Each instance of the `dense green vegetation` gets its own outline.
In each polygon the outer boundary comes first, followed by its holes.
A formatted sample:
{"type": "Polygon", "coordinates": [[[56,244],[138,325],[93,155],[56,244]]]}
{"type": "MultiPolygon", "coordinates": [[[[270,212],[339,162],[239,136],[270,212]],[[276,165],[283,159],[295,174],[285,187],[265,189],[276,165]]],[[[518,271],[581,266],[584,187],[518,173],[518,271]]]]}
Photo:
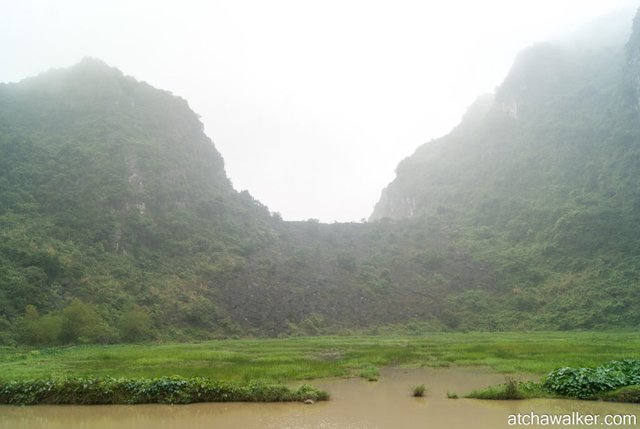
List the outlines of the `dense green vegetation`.
{"type": "Polygon", "coordinates": [[[574,367],[565,367],[556,369],[547,375],[542,386],[546,390],[559,395],[575,397],[582,399],[591,399],[599,397],[604,392],[611,391],[623,387],[631,386],[640,384],[640,360],[627,359],[619,361],[610,361],[594,368],[574,367]]]}
{"type": "Polygon", "coordinates": [[[414,386],[412,390],[412,396],[415,397],[424,397],[426,392],[426,388],[424,384],[419,384],[421,385],[414,386]]]}
{"type": "Polygon", "coordinates": [[[235,330],[214,299],[215,290],[209,290],[204,282],[230,275],[242,265],[243,257],[253,251],[269,234],[270,213],[246,193],[235,193],[224,172],[222,158],[202,131],[202,125],[185,101],[127,77],[96,60],[87,59],[69,70],[54,70],[16,84],[0,86],[0,339],[6,343],[59,344],[78,342],[140,341],[174,329],[207,330],[221,336],[235,330]]]}
{"type": "Polygon", "coordinates": [[[16,405],[57,404],[79,404],[86,405],[109,404],[144,404],[149,403],[172,404],[185,404],[199,402],[273,402],[317,400],[328,400],[328,393],[304,384],[295,390],[282,385],[267,385],[254,383],[243,385],[215,381],[201,377],[186,378],[174,376],[151,379],[100,378],[64,378],[6,382],[0,382],[0,403],[16,405]]]}
{"type": "Polygon", "coordinates": [[[550,45],[537,45],[522,52],[494,96],[481,97],[471,108],[459,126],[443,138],[425,144],[398,166],[396,179],[385,189],[371,219],[405,219],[438,224],[452,232],[452,242],[469,252],[475,260],[483,262],[495,272],[495,289],[470,288],[445,300],[442,309],[453,316],[441,320],[451,329],[468,328],[470,319],[478,329],[594,329],[618,326],[637,327],[640,323],[640,309],[633,304],[640,298],[638,283],[640,272],[640,198],[638,173],[640,165],[640,125],[637,82],[640,71],[640,19],[636,18],[633,35],[627,45],[579,49],[550,45]]]}
{"type": "Polygon", "coordinates": [[[424,145],[398,166],[396,180],[386,189],[369,223],[325,225],[315,221],[285,222],[245,192],[235,192],[225,174],[223,160],[184,100],[129,77],[96,60],[87,59],[71,69],[53,70],[15,84],[0,84],[0,344],[45,346],[200,340],[246,336],[283,336],[388,332],[548,330],[632,328],[639,327],[640,271],[640,127],[637,80],[640,70],[639,20],[627,46],[575,49],[546,45],[535,46],[522,53],[494,96],[482,97],[449,135],[424,145]]]}
{"type": "Polygon", "coordinates": [[[542,383],[528,382],[518,382],[508,377],[504,384],[470,392],[466,397],[481,399],[518,399],[548,397],[587,399],[598,399],[619,402],[640,402],[639,390],[640,380],[640,359],[624,359],[606,362],[596,367],[562,367],[549,372],[544,378],[542,383]]]}
{"type": "Polygon", "coordinates": [[[504,384],[489,387],[485,389],[475,390],[464,396],[468,398],[481,399],[506,400],[518,400],[536,396],[531,396],[531,389],[526,388],[532,384],[519,382],[509,377],[507,377],[504,384]]]}
{"type": "Polygon", "coordinates": [[[332,333],[392,324],[408,324],[408,329],[443,330],[439,304],[451,294],[469,287],[492,287],[492,271],[452,244],[448,232],[433,224],[402,226],[388,223],[327,225],[316,222],[284,222],[246,193],[234,191],[224,172],[222,159],[185,101],[136,81],[96,60],[87,59],[71,69],[51,71],[16,84],[0,85],[0,344],[29,344],[43,346],[83,343],[137,342],[155,339],[179,341],[253,334],[269,336],[332,333]]]}
{"type": "MultiPolygon", "coordinates": [[[[640,355],[640,337],[639,333],[607,332],[541,332],[537,333],[437,333],[409,336],[394,335],[330,337],[304,337],[284,339],[253,339],[221,340],[187,344],[89,345],[36,349],[7,347],[0,349],[0,403],[25,404],[46,403],[181,403],[208,401],[288,401],[326,399],[326,394],[305,385],[293,390],[284,386],[294,381],[330,377],[358,376],[375,381],[380,375],[378,368],[388,366],[420,367],[481,366],[508,373],[548,374],[545,384],[513,381],[470,393],[467,397],[487,399],[508,399],[557,396],[576,397],[575,391],[571,390],[576,378],[564,377],[570,369],[554,370],[560,366],[613,368],[631,374],[622,384],[607,384],[608,388],[599,390],[601,399],[632,402],[638,390],[633,387],[617,390],[611,388],[635,383],[640,355]],[[545,386],[549,383],[570,388],[552,390],[545,386]],[[622,357],[627,360],[605,363],[622,357]]],[[[411,394],[426,394],[425,386],[415,386],[411,394]]]]}
{"type": "Polygon", "coordinates": [[[640,335],[636,332],[530,332],[526,333],[435,333],[423,335],[329,336],[304,337],[283,339],[254,339],[220,340],[186,344],[89,345],[58,347],[38,349],[8,347],[0,348],[0,379],[5,381],[43,379],[55,374],[62,377],[100,377],[151,378],[173,375],[188,377],[200,376],[216,380],[237,383],[260,382],[268,384],[327,377],[358,376],[364,368],[379,368],[392,365],[418,367],[480,366],[507,373],[533,373],[541,376],[561,366],[587,367],[596,366],[613,359],[640,359],[640,335]]]}

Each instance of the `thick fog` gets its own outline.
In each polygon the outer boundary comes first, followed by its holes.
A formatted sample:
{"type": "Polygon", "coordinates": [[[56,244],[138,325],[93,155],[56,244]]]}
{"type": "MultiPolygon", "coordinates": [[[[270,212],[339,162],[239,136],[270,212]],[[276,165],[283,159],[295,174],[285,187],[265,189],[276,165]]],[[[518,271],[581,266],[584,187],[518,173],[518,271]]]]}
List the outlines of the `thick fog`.
{"type": "MultiPolygon", "coordinates": [[[[205,129],[225,159],[227,172],[237,190],[248,189],[252,195],[288,220],[315,218],[325,221],[356,221],[368,217],[383,187],[394,178],[395,165],[421,144],[448,132],[459,120],[468,105],[479,95],[491,91],[502,81],[518,51],[536,41],[572,36],[600,15],[638,6],[636,0],[506,0],[430,2],[420,1],[250,1],[244,0],[200,2],[116,1],[103,2],[22,0],[4,3],[0,21],[0,82],[16,81],[48,69],[73,65],[86,55],[96,57],[141,80],[186,98],[205,124],[205,129]]],[[[601,34],[614,38],[627,29],[622,23],[620,33],[610,27],[601,34]]],[[[601,29],[590,24],[594,35],[601,29]]]]}

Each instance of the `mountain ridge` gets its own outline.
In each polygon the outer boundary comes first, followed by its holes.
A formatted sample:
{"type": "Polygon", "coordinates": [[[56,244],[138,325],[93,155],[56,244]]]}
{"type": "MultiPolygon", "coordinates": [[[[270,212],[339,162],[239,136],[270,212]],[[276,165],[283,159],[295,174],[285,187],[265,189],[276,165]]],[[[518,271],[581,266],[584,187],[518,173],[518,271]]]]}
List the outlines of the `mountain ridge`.
{"type": "Polygon", "coordinates": [[[495,102],[480,120],[465,120],[447,136],[425,144],[398,166],[396,178],[385,190],[370,220],[417,218],[443,219],[462,234],[459,243],[475,257],[496,268],[502,285],[514,289],[501,295],[507,308],[518,301],[549,317],[554,314],[561,328],[589,327],[602,323],[637,324],[639,315],[627,307],[640,293],[633,280],[639,271],[637,256],[640,246],[637,227],[639,200],[636,174],[639,158],[640,124],[637,113],[637,56],[638,20],[636,16],[632,36],[626,45],[608,49],[578,50],[546,44],[537,45],[523,51],[495,95],[495,102]]]}
{"type": "Polygon", "coordinates": [[[640,296],[635,280],[640,276],[639,186],[640,132],[637,109],[638,19],[626,48],[578,50],[546,44],[525,49],[496,93],[479,97],[452,132],[422,146],[397,166],[396,179],[387,187],[369,223],[327,225],[314,221],[286,222],[246,192],[235,192],[225,172],[223,159],[185,100],[124,75],[98,60],[88,59],[70,69],[54,70],[15,84],[0,84],[0,343],[41,345],[92,342],[201,339],[245,335],[268,336],[404,329],[414,333],[429,330],[499,330],[627,328],[640,324],[640,311],[631,306],[640,296]]]}

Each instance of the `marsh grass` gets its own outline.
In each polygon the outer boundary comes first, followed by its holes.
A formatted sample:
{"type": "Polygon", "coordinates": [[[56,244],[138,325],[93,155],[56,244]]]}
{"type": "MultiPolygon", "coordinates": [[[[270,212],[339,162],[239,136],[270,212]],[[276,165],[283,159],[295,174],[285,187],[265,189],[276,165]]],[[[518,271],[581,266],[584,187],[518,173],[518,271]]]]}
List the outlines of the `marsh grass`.
{"type": "Polygon", "coordinates": [[[422,384],[415,386],[413,389],[412,396],[415,397],[424,397],[426,392],[426,388],[424,384],[422,384]]]}
{"type": "Polygon", "coordinates": [[[362,378],[372,382],[374,381],[378,381],[380,375],[379,370],[379,369],[374,366],[370,365],[367,364],[362,367],[358,375],[362,378]]]}
{"type": "Polygon", "coordinates": [[[609,392],[605,392],[599,395],[599,399],[606,401],[613,402],[621,402],[636,403],[640,403],[640,385],[633,385],[629,386],[626,386],[609,392]]]}
{"type": "Polygon", "coordinates": [[[526,382],[521,382],[517,381],[511,377],[505,377],[505,383],[500,385],[492,386],[482,389],[475,390],[464,396],[467,398],[497,400],[514,400],[538,398],[555,398],[559,395],[554,395],[543,389],[542,384],[530,381],[526,382]]]}
{"type": "Polygon", "coordinates": [[[525,399],[525,395],[519,390],[518,382],[511,377],[505,377],[505,383],[497,386],[491,386],[485,389],[475,390],[466,395],[467,398],[482,399],[509,400],[516,400],[525,399]]]}
{"type": "Polygon", "coordinates": [[[149,378],[176,375],[184,377],[200,376],[217,380],[243,383],[254,381],[269,383],[279,383],[299,380],[358,375],[367,367],[377,368],[398,365],[438,367],[447,366],[474,366],[489,367],[498,372],[544,374],[561,366],[595,366],[603,362],[623,357],[640,358],[640,332],[546,332],[520,333],[434,333],[412,336],[365,336],[299,337],[280,339],[251,339],[223,340],[182,344],[152,344],[60,347],[39,349],[23,348],[0,348],[0,380],[21,380],[54,377],[108,377],[149,378]]]}

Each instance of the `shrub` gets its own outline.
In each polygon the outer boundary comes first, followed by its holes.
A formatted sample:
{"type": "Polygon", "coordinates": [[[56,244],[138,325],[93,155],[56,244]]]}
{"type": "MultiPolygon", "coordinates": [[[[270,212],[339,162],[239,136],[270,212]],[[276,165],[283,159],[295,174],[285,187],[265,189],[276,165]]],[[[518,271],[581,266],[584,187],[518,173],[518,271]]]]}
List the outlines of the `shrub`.
{"type": "Polygon", "coordinates": [[[29,308],[26,314],[18,323],[17,326],[18,340],[23,343],[27,344],[45,346],[58,344],[62,326],[62,318],[56,313],[50,313],[40,317],[36,314],[29,314],[29,308]]]}
{"type": "Polygon", "coordinates": [[[60,341],[63,343],[88,342],[96,342],[97,338],[102,336],[103,327],[104,323],[101,319],[93,305],[75,299],[61,311],[62,321],[60,335],[60,341]]]}
{"type": "Polygon", "coordinates": [[[426,389],[424,384],[422,384],[415,386],[413,389],[413,396],[416,397],[423,397],[425,394],[426,389]]]}
{"type": "Polygon", "coordinates": [[[362,367],[360,371],[359,376],[367,380],[368,381],[377,381],[379,377],[379,369],[371,365],[366,365],[362,367]]]}
{"type": "Polygon", "coordinates": [[[518,387],[518,383],[511,377],[505,377],[505,399],[522,399],[523,395],[519,392],[518,387]]]}
{"type": "Polygon", "coordinates": [[[620,361],[611,361],[595,368],[581,368],[567,367],[556,369],[548,374],[543,383],[543,388],[550,392],[565,396],[575,397],[581,399],[595,399],[600,393],[610,391],[625,386],[640,384],[640,360],[622,360],[620,361]]]}
{"type": "Polygon", "coordinates": [[[519,383],[511,377],[505,377],[505,383],[497,386],[491,386],[483,390],[476,390],[469,393],[466,397],[470,398],[481,399],[508,400],[517,400],[524,399],[525,395],[521,391],[519,387],[519,383]]]}
{"type": "Polygon", "coordinates": [[[136,305],[130,309],[122,313],[118,322],[118,327],[120,334],[121,340],[125,342],[134,342],[146,340],[153,336],[151,317],[145,309],[136,305]]]}
{"type": "Polygon", "coordinates": [[[186,378],[174,376],[148,379],[102,378],[65,378],[23,381],[0,382],[0,403],[16,405],[57,404],[140,404],[144,403],[181,404],[200,402],[227,402],[231,401],[258,402],[304,401],[310,399],[316,401],[329,399],[329,394],[308,385],[302,385],[295,391],[283,385],[271,385],[256,383],[242,385],[222,382],[201,377],[186,378]]]}

